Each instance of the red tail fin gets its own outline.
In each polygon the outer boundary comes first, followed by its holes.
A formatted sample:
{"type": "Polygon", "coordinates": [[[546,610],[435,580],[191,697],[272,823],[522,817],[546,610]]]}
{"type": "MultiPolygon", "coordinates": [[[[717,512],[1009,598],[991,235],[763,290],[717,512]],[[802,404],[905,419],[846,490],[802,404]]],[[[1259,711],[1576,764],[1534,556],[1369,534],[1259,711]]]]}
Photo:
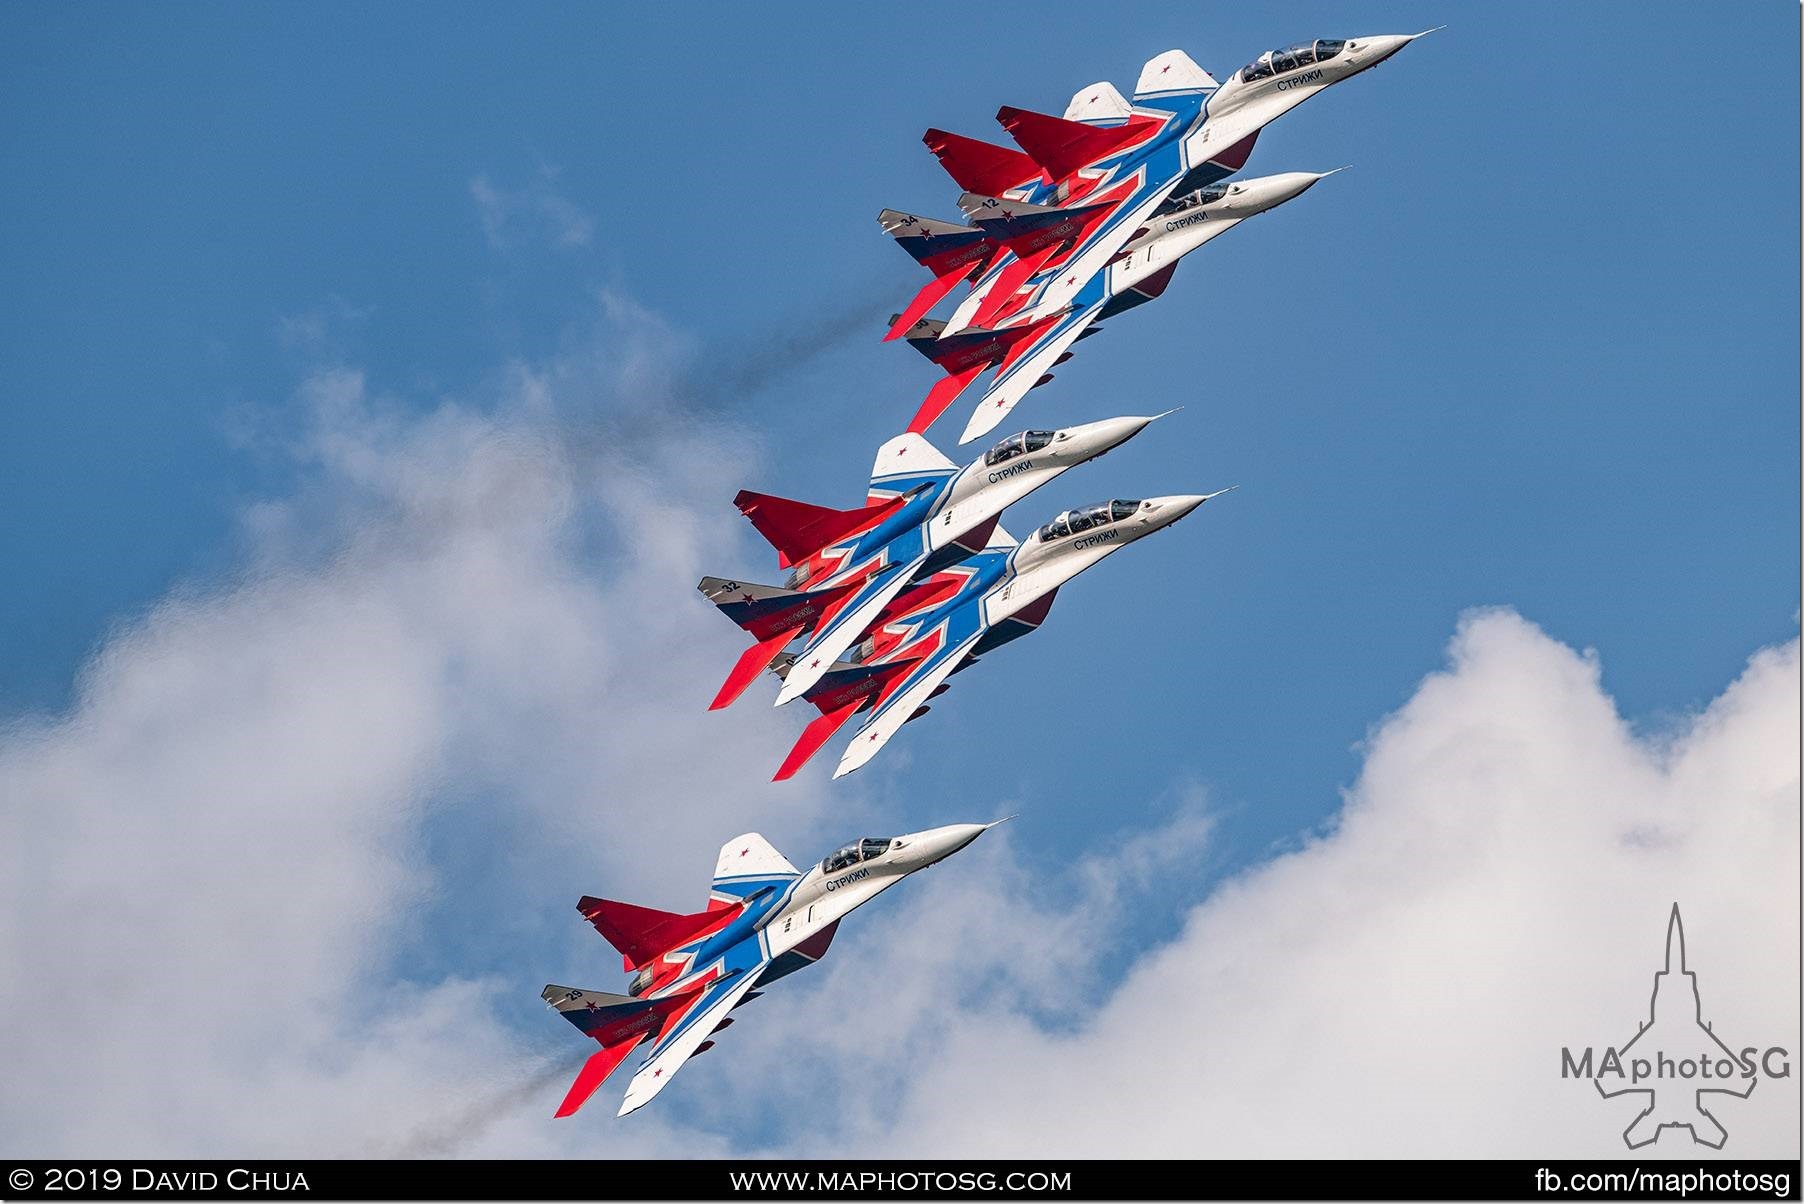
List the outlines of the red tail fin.
{"type": "Polygon", "coordinates": [[[891,341],[904,335],[920,318],[924,316],[963,279],[970,273],[969,265],[934,279],[921,288],[914,298],[893,321],[883,341],[891,341]]]}
{"type": "Polygon", "coordinates": [[[780,567],[791,567],[828,545],[876,524],[885,515],[904,504],[901,498],[892,498],[854,510],[838,510],[749,491],[741,491],[734,499],[735,504],[779,553],[780,567]]]}
{"type": "Polygon", "coordinates": [[[555,1114],[559,1118],[574,1114],[594,1093],[612,1072],[641,1041],[643,1033],[636,1033],[613,1045],[604,1047],[588,1058],[555,1114]]]}
{"type": "Polygon", "coordinates": [[[794,637],[798,628],[788,628],[775,633],[745,650],[732,669],[709,707],[710,711],[722,709],[734,702],[794,637]]]}
{"type": "Polygon", "coordinates": [[[742,908],[732,907],[684,915],[586,896],[578,902],[579,912],[622,954],[626,970],[633,971],[655,960],[659,955],[686,944],[729,923],[742,908]]]}
{"type": "Polygon", "coordinates": [[[935,383],[907,428],[909,433],[923,434],[975,379],[990,367],[989,362],[979,362],[961,371],[948,376],[935,383]]]}
{"type": "Polygon", "coordinates": [[[1046,246],[1023,257],[1016,258],[1003,267],[972,317],[973,325],[988,326],[1014,301],[1015,295],[1053,255],[1058,248],[1056,244],[1046,246]]]}
{"type": "Polygon", "coordinates": [[[995,197],[1041,176],[1041,167],[1029,155],[938,129],[928,129],[922,140],[936,156],[953,180],[967,191],[995,197]]]}
{"type": "Polygon", "coordinates": [[[858,697],[820,715],[808,724],[774,776],[772,781],[784,781],[792,777],[866,702],[865,697],[858,697]]]}
{"type": "Polygon", "coordinates": [[[1100,127],[1005,106],[997,112],[997,119],[1011,135],[1055,183],[1091,164],[1150,138],[1164,123],[1158,118],[1134,115],[1118,126],[1100,127]]]}

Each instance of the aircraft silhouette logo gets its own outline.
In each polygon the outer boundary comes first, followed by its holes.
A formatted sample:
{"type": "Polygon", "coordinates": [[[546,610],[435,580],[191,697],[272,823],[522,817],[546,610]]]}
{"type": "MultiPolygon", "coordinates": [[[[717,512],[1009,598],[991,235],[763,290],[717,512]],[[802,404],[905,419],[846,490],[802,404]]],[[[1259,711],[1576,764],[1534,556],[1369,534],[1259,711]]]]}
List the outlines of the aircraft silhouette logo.
{"type": "Polygon", "coordinates": [[[1679,908],[1675,902],[1668,923],[1665,966],[1655,974],[1648,1019],[1628,1043],[1607,1053],[1593,1084],[1602,1098],[1645,1095],[1645,1105],[1622,1135],[1631,1150],[1655,1143],[1665,1129],[1688,1129],[1694,1141],[1714,1149],[1722,1149],[1728,1134],[1708,1105],[1707,1096],[1727,1095],[1746,1099],[1759,1081],[1747,1050],[1740,1057],[1718,1038],[1704,1017],[1696,974],[1687,968],[1683,928],[1679,908]],[[1604,1078],[1613,1065],[1618,1087],[1606,1088],[1604,1078]]]}

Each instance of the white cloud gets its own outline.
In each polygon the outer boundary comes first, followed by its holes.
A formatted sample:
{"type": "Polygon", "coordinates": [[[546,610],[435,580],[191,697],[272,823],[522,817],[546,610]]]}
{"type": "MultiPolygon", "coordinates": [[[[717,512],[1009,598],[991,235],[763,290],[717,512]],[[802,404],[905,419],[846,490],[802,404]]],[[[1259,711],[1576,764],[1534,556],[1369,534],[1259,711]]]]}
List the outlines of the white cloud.
{"type": "Polygon", "coordinates": [[[594,234],[594,218],[558,188],[559,171],[543,165],[522,187],[509,189],[496,184],[485,174],[480,174],[469,181],[469,190],[488,242],[497,250],[510,249],[524,240],[541,241],[561,250],[588,247],[594,234]]]}
{"type": "MultiPolygon", "coordinates": [[[[682,903],[671,884],[755,816],[776,837],[814,825],[826,799],[820,785],[765,786],[770,765],[793,734],[793,717],[761,706],[717,717],[703,708],[740,641],[691,591],[704,569],[736,563],[750,551],[717,483],[757,445],[743,433],[679,418],[655,428],[637,417],[671,402],[634,363],[663,354],[658,333],[615,304],[602,342],[542,368],[515,368],[489,405],[448,403],[420,417],[373,395],[356,372],[322,372],[303,389],[313,486],[247,515],[248,562],[237,581],[185,588],[112,636],[84,673],[70,714],[17,720],[0,735],[0,1009],[15,1037],[0,1062],[0,1145],[10,1152],[150,1154],[353,1152],[410,1142],[494,1090],[512,1090],[546,1050],[570,1050],[572,1034],[549,1026],[516,1038],[495,1009],[535,995],[540,982],[472,981],[417,951],[456,937],[423,929],[473,891],[498,910],[482,932],[553,931],[542,972],[554,978],[582,940],[569,903],[599,882],[650,902],[682,903]],[[479,882],[450,874],[443,859],[473,863],[479,882]]],[[[585,942],[579,965],[606,965],[585,942]]]]}
{"type": "MultiPolygon", "coordinates": [[[[1199,799],[1067,872],[1021,857],[1031,817],[859,914],[823,967],[782,985],[653,1108],[620,1122],[595,1106],[573,1122],[549,1120],[581,1043],[542,1012],[516,1010],[547,979],[607,987],[606,954],[567,909],[582,889],[681,907],[722,839],[755,825],[803,858],[872,818],[856,787],[763,783],[796,718],[755,704],[715,717],[702,709],[739,643],[690,593],[696,578],[751,554],[721,486],[745,475],[749,435],[681,414],[673,399],[680,340],[624,300],[607,298],[602,335],[550,364],[514,366],[488,400],[408,413],[345,370],[317,374],[303,390],[310,487],[248,513],[242,575],[180,591],[105,642],[67,715],[19,720],[0,734],[0,1012],[17,1035],[0,1058],[0,1153],[136,1155],[705,1153],[1062,1154],[1608,1154],[1635,1109],[1558,1078],[1559,1046],[1624,1041],[1643,1012],[1670,902],[1683,903],[1707,1016],[1734,1043],[1798,1044],[1798,644],[1767,650],[1701,716],[1656,740],[1636,736],[1601,687],[1598,666],[1507,611],[1466,616],[1442,671],[1374,730],[1336,826],[1219,887],[1150,951],[1118,947],[1129,920],[1172,915],[1210,845],[1199,799]],[[468,973],[460,949],[525,946],[531,978],[468,973]]],[[[1797,1094],[1769,1085],[1724,1108],[1733,1154],[1796,1153],[1797,1094]]]]}
{"type": "MultiPolygon", "coordinates": [[[[1120,913],[1062,882],[991,863],[975,893],[965,864],[911,899],[907,911],[861,930],[822,990],[785,1021],[794,1045],[831,1043],[851,1062],[859,1051],[839,1029],[871,1031],[876,1074],[820,1069],[838,1095],[827,1119],[801,1088],[765,1104],[807,1118],[773,1140],[785,1152],[903,1156],[1606,1156],[1627,1153],[1618,1136],[1641,1108],[1638,1099],[1600,1100],[1588,1083],[1560,1080],[1560,1046],[1624,1044],[1644,1017],[1672,902],[1682,903],[1705,1016],[1732,1046],[1780,1044],[1799,1055],[1799,658],[1797,641],[1756,654],[1741,679],[1681,731],[1656,741],[1637,738],[1600,687],[1598,660],[1572,651],[1509,611],[1469,613],[1451,646],[1451,663],[1371,733],[1363,771],[1332,830],[1224,884],[1190,913],[1178,938],[1140,957],[1120,983],[1094,983],[1084,964],[1109,952],[1120,913]]],[[[1798,1098],[1795,1076],[1718,1106],[1734,1155],[1797,1156],[1798,1098]]],[[[1675,1132],[1654,1152],[1692,1157],[1703,1151],[1675,1132]]],[[[745,1064],[784,1083],[771,1050],[745,1064]]],[[[1075,876],[1091,883],[1115,869],[1106,859],[1075,876]]],[[[1195,865],[1195,839],[1176,846],[1195,865]]]]}

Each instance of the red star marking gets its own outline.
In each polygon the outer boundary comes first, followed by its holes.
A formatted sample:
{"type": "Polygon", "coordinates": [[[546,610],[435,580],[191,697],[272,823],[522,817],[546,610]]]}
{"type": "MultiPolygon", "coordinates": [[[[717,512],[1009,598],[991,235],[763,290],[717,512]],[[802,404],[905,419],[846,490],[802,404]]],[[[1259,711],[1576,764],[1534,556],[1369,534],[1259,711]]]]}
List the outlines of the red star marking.
{"type": "Polygon", "coordinates": [[[743,857],[749,854],[749,848],[740,850],[739,856],[743,857]]]}
{"type": "Polygon", "coordinates": [[[661,1068],[654,1071],[654,1077],[661,1077],[662,1070],[661,1068]]]}
{"type": "Polygon", "coordinates": [[[1088,100],[1093,103],[1098,99],[1097,95],[1093,94],[1088,100]]]}
{"type": "Polygon", "coordinates": [[[1170,63],[1161,68],[1161,74],[1167,73],[1170,68],[1170,63]]]}
{"type": "Polygon", "coordinates": [[[908,450],[906,445],[898,449],[897,454],[899,456],[905,455],[907,450],[908,450]]]}
{"type": "Polygon", "coordinates": [[[817,657],[815,660],[811,661],[810,668],[818,668],[820,662],[817,657]]]}
{"type": "Polygon", "coordinates": [[[1068,277],[1066,283],[1069,285],[1075,283],[1075,275],[1068,277]]]}
{"type": "Polygon", "coordinates": [[[748,592],[742,594],[742,598],[744,602],[751,603],[756,599],[748,592]]]}
{"type": "Polygon", "coordinates": [[[873,732],[866,738],[874,742],[877,738],[877,733],[873,732]]]}

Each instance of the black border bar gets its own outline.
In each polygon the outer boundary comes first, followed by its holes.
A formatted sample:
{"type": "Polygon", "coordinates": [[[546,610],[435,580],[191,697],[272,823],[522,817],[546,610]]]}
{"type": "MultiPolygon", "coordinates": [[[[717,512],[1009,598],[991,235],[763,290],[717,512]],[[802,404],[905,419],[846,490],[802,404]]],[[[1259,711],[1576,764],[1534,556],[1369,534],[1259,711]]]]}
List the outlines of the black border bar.
{"type": "Polygon", "coordinates": [[[232,1161],[106,1160],[12,1161],[0,1157],[0,1200],[295,1200],[346,1201],[616,1200],[681,1201],[1010,1199],[1015,1200],[1473,1200],[1800,1200],[1799,1161],[1704,1158],[1573,1161],[1494,1160],[1154,1161],[1003,1160],[663,1161],[232,1161]]]}

